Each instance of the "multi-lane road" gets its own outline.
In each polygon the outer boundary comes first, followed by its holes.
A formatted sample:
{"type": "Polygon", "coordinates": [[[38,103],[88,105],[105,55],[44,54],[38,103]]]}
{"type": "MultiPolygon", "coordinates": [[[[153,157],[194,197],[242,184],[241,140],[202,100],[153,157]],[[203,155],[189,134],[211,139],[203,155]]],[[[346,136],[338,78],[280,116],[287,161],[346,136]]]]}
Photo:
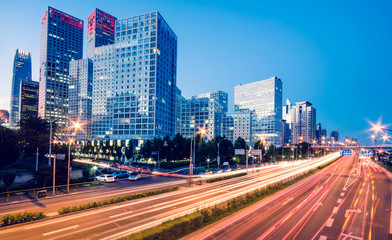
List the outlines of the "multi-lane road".
{"type": "Polygon", "coordinates": [[[333,155],[309,161],[281,164],[263,168],[260,172],[249,175],[228,180],[199,186],[185,187],[180,190],[173,192],[136,200],[61,217],[56,217],[43,221],[17,226],[0,231],[0,239],[6,239],[113,239],[131,234],[141,230],[158,224],[162,222],[194,211],[202,208],[211,206],[225,201],[233,197],[238,196],[270,184],[290,178],[303,172],[315,168],[319,165],[329,161],[339,154],[333,154],[333,155]]]}
{"type": "Polygon", "coordinates": [[[358,173],[354,175],[354,156],[343,158],[336,163],[308,178],[270,197],[221,221],[188,236],[184,239],[314,239],[319,240],[334,239],[391,239],[391,212],[392,208],[391,201],[391,174],[370,160],[358,161],[358,173]]]}

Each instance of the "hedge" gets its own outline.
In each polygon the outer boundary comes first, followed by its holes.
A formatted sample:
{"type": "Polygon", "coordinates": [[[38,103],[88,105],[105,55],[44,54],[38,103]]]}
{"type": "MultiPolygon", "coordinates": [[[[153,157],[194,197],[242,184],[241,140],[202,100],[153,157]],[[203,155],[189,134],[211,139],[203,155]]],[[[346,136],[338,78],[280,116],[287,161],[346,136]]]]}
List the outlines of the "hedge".
{"type": "Polygon", "coordinates": [[[58,211],[59,215],[73,212],[82,211],[87,209],[94,208],[107,205],[118,203],[141,198],[160,194],[175,191],[179,189],[179,188],[180,187],[176,186],[175,187],[167,188],[151,191],[126,195],[113,198],[105,200],[99,201],[90,202],[78,205],[69,206],[60,208],[58,211]]]}
{"type": "Polygon", "coordinates": [[[208,178],[207,183],[211,183],[215,182],[229,179],[242,176],[247,175],[246,173],[238,173],[240,174],[235,174],[233,175],[220,177],[209,179],[208,178]]]}
{"type": "Polygon", "coordinates": [[[3,227],[16,224],[33,221],[45,218],[46,216],[43,211],[38,211],[40,212],[27,212],[12,214],[8,214],[2,217],[1,223],[1,227],[3,227]]]}
{"type": "Polygon", "coordinates": [[[149,240],[178,239],[183,237],[206,226],[215,222],[255,203],[311,175],[334,162],[341,157],[334,159],[334,160],[320,166],[320,168],[309,172],[290,181],[284,183],[282,182],[273,184],[246,194],[227,201],[217,206],[201,210],[163,223],[157,226],[150,228],[129,236],[121,238],[121,240],[149,240]]]}

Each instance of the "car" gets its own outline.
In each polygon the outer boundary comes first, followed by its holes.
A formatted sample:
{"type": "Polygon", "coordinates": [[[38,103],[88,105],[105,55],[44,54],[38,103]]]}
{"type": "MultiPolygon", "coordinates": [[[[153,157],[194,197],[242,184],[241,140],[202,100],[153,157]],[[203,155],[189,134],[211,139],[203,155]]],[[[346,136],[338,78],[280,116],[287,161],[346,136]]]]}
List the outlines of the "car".
{"type": "Polygon", "coordinates": [[[261,163],[257,163],[256,166],[256,167],[260,167],[261,165],[261,163]]]}
{"type": "Polygon", "coordinates": [[[231,168],[225,168],[224,167],[223,172],[230,172],[231,170],[231,168]]]}
{"type": "Polygon", "coordinates": [[[136,181],[140,179],[141,179],[141,175],[140,171],[133,171],[133,172],[129,174],[128,179],[131,180],[136,181]]]}
{"type": "Polygon", "coordinates": [[[119,170],[115,171],[112,175],[117,179],[121,178],[125,178],[128,177],[128,172],[126,171],[122,171],[119,170]]]}
{"type": "Polygon", "coordinates": [[[215,169],[211,172],[214,174],[218,173],[222,173],[222,170],[220,169],[215,169]]]}
{"type": "Polygon", "coordinates": [[[95,178],[96,181],[107,182],[114,182],[115,180],[114,176],[112,175],[107,174],[103,174],[101,175],[100,175],[96,177],[95,178]]]}

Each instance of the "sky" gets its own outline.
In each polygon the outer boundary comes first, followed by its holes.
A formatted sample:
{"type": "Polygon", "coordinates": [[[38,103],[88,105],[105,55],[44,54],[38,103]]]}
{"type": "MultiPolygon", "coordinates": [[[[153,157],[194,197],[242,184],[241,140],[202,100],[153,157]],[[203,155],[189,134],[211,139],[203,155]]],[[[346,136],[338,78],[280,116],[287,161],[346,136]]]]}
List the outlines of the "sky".
{"type": "Polygon", "coordinates": [[[327,131],[338,130],[340,137],[348,136],[358,138],[361,144],[370,144],[370,123],[380,121],[384,126],[392,123],[391,99],[392,57],[392,1],[216,1],[210,0],[188,1],[157,1],[145,0],[141,1],[89,0],[47,1],[39,0],[33,1],[2,1],[0,19],[2,26],[0,42],[0,109],[9,109],[14,54],[17,48],[32,52],[33,80],[39,81],[40,21],[48,5],[85,21],[85,37],[87,17],[94,9],[98,8],[120,19],[152,11],[158,10],[176,34],[178,38],[177,73],[177,84],[186,98],[205,92],[220,90],[229,93],[229,111],[233,113],[234,97],[234,86],[266,79],[277,75],[283,82],[283,103],[288,97],[292,103],[309,100],[317,110],[317,119],[327,131]]]}

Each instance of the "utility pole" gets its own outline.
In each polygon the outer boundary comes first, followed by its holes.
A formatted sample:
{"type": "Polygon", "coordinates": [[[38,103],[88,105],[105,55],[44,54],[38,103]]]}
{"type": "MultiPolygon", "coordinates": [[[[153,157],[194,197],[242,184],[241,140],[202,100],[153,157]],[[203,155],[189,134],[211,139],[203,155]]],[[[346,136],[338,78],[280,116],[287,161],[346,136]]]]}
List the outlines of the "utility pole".
{"type": "Polygon", "coordinates": [[[217,161],[218,165],[218,169],[220,169],[220,156],[219,145],[219,141],[217,144],[218,151],[217,154],[218,152],[217,161]]]}
{"type": "Polygon", "coordinates": [[[56,195],[55,190],[55,176],[56,162],[56,155],[54,155],[53,168],[53,184],[52,188],[53,196],[56,195]]]}
{"type": "Polygon", "coordinates": [[[36,173],[38,170],[38,161],[39,153],[39,149],[37,146],[36,159],[36,173]]]}
{"type": "Polygon", "coordinates": [[[52,146],[52,120],[50,120],[50,132],[49,147],[49,156],[48,165],[51,166],[51,152],[52,148],[51,150],[52,146]]]}

